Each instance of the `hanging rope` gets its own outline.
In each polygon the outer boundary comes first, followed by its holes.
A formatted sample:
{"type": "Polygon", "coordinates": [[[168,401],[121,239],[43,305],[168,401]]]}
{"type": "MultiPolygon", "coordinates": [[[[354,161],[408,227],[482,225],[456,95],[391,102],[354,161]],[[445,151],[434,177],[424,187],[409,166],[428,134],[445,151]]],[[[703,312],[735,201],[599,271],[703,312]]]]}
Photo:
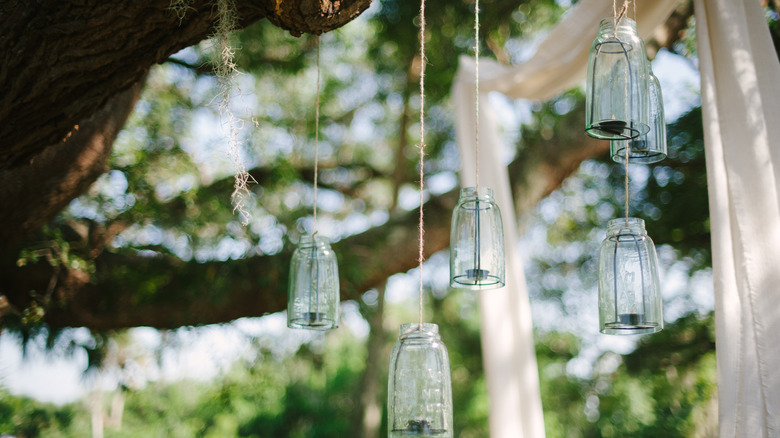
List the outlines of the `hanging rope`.
{"type": "MultiPolygon", "coordinates": [[[[624,0],[623,4],[620,10],[617,9],[617,0],[613,0],[613,15],[615,19],[616,24],[621,19],[627,16],[627,14],[631,0],[624,0]]],[[[635,2],[634,5],[634,16],[636,16],[635,7],[635,2]]]]}
{"type": "Polygon", "coordinates": [[[630,144],[630,140],[625,141],[625,176],[624,180],[625,202],[625,215],[626,223],[628,226],[629,210],[629,166],[630,144]]]}
{"type": "Polygon", "coordinates": [[[320,37],[318,34],[317,39],[317,86],[315,110],[315,143],[314,166],[313,200],[313,229],[314,227],[313,238],[318,233],[317,214],[317,201],[318,179],[318,147],[319,125],[320,93],[320,78],[321,74],[320,59],[320,37]]]}
{"type": "Polygon", "coordinates": [[[475,179],[476,181],[475,185],[478,190],[479,186],[479,0],[475,0],[475,5],[475,155],[476,175],[475,179]]]}
{"type": "Polygon", "coordinates": [[[420,155],[419,170],[419,203],[418,246],[419,278],[419,325],[418,329],[422,331],[423,317],[423,272],[424,250],[424,217],[423,208],[424,196],[423,192],[424,188],[424,151],[425,147],[424,134],[424,103],[425,99],[424,86],[426,59],[425,54],[425,0],[421,0],[420,5],[420,111],[420,140],[419,151],[420,155]]]}
{"type": "MultiPolygon", "coordinates": [[[[629,210],[629,167],[630,145],[630,139],[625,142],[625,147],[624,151],[625,155],[625,176],[624,180],[625,202],[624,208],[626,223],[628,226],[629,210]]],[[[617,0],[613,0],[613,14],[616,25],[622,18],[626,17],[631,1],[632,0],[624,0],[623,4],[619,12],[617,8],[617,0]]],[[[636,18],[636,5],[634,1],[634,15],[636,18]]]]}

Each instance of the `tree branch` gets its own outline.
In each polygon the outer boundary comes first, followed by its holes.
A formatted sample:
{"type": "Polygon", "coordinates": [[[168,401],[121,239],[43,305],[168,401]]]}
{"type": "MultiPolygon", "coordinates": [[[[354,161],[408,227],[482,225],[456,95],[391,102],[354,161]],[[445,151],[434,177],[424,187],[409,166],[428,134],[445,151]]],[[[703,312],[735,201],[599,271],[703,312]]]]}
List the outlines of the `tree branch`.
{"type": "MultiPolygon", "coordinates": [[[[106,330],[135,326],[148,326],[163,328],[226,322],[240,317],[257,316],[283,310],[286,306],[286,291],[291,249],[288,245],[287,251],[274,255],[222,262],[184,262],[172,256],[144,256],[137,253],[117,253],[103,252],[95,261],[95,274],[91,276],[82,271],[62,269],[58,277],[52,305],[47,310],[44,321],[52,327],[85,326],[97,330],[106,330]]],[[[365,291],[383,282],[391,274],[408,270],[416,266],[416,212],[410,212],[383,225],[335,243],[333,247],[339,259],[342,299],[356,299],[365,291]]],[[[4,260],[0,267],[0,293],[18,308],[25,308],[31,304],[34,292],[46,291],[53,268],[45,261],[16,268],[14,260],[4,260]]],[[[453,191],[429,201],[425,206],[429,228],[426,234],[426,256],[446,248],[449,240],[449,219],[457,199],[457,192],[453,191]]]]}
{"type": "MultiPolygon", "coordinates": [[[[76,125],[103,107],[113,96],[139,82],[152,65],[166,61],[170,55],[209,37],[215,31],[216,11],[211,0],[194,0],[181,19],[170,9],[170,0],[112,3],[90,0],[76,3],[53,0],[44,0],[37,2],[0,2],[0,72],[0,121],[0,170],[24,165],[49,146],[59,143],[75,130],[76,125]]],[[[326,32],[344,25],[356,17],[370,5],[371,0],[287,0],[280,2],[273,0],[236,0],[240,28],[244,27],[264,17],[295,35],[326,32]]]]}
{"type": "Polygon", "coordinates": [[[142,80],[132,88],[119,94],[90,118],[81,122],[71,136],[63,141],[48,148],[29,165],[0,172],[0,203],[3,207],[3,214],[0,220],[0,252],[7,250],[47,222],[64,208],[76,197],[86,191],[95,180],[106,171],[107,160],[114,140],[125,122],[138,98],[143,85],[142,80]]]}
{"type": "MultiPolygon", "coordinates": [[[[95,259],[95,272],[92,276],[83,271],[61,269],[54,294],[55,299],[43,320],[52,327],[85,326],[95,330],[105,330],[136,326],[149,326],[163,328],[226,322],[240,317],[259,316],[286,308],[287,280],[291,249],[288,245],[287,251],[276,255],[210,263],[185,262],[170,256],[146,256],[130,252],[114,253],[105,251],[95,259]]],[[[339,259],[342,299],[357,299],[365,291],[382,284],[390,275],[416,267],[417,240],[416,235],[417,211],[411,211],[358,235],[344,239],[332,245],[339,259]]],[[[591,141],[576,124],[569,135],[553,137],[552,141],[535,143],[530,148],[548,148],[549,154],[523,153],[510,167],[510,176],[522,214],[554,189],[586,159],[607,150],[608,143],[591,141]]],[[[32,301],[31,291],[45,291],[54,269],[44,261],[19,268],[10,259],[0,262],[0,295],[5,295],[14,308],[25,309],[32,301]]],[[[426,204],[426,257],[448,247],[451,212],[457,202],[457,190],[430,199],[426,204]]]]}

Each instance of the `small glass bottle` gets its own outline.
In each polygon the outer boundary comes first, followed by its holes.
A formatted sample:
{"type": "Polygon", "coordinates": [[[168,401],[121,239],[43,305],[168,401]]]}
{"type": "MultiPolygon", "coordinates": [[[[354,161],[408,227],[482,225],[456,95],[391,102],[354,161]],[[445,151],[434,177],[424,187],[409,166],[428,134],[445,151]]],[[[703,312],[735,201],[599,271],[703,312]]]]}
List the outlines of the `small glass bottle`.
{"type": "Polygon", "coordinates": [[[601,333],[617,335],[654,333],[663,330],[663,316],[658,263],[654,244],[646,233],[643,219],[634,218],[621,218],[608,221],[607,235],[600,248],[598,277],[600,328],[601,333]]]}
{"type": "Polygon", "coordinates": [[[485,289],[499,288],[505,286],[505,254],[503,228],[500,209],[494,200],[492,188],[484,187],[466,187],[461,190],[459,200],[452,216],[450,242],[450,286],[454,288],[485,289]]]}
{"type": "Polygon", "coordinates": [[[292,257],[289,280],[287,313],[288,319],[288,327],[318,330],[328,330],[339,327],[339,315],[340,293],[337,262],[335,254],[331,248],[327,238],[316,235],[303,235],[298,246],[294,252],[292,257]]]}
{"type": "Polygon", "coordinates": [[[650,70],[648,84],[648,95],[650,124],[651,128],[648,133],[631,140],[615,141],[610,141],[611,156],[614,161],[621,163],[625,162],[626,145],[628,145],[630,163],[647,164],[658,162],[666,158],[667,154],[666,121],[665,121],[663,101],[660,83],[656,76],[650,70]]]}
{"type": "Polygon", "coordinates": [[[648,81],[649,65],[643,40],[638,36],[635,22],[629,18],[625,17],[620,19],[608,18],[601,21],[598,33],[591,46],[586,83],[586,133],[595,138],[611,140],[628,140],[647,133],[650,129],[648,110],[648,81]]]}
{"type": "Polygon", "coordinates": [[[394,346],[391,354],[388,383],[388,437],[393,438],[412,437],[453,438],[453,411],[450,369],[447,348],[441,341],[436,324],[423,324],[413,323],[401,325],[399,339],[394,346]]]}

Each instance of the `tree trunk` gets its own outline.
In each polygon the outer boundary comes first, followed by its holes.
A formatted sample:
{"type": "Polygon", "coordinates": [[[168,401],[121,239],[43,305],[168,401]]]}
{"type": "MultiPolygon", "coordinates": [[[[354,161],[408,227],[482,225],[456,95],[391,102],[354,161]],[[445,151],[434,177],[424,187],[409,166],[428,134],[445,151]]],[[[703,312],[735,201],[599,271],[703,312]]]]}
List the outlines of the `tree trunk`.
{"type": "Polygon", "coordinates": [[[125,404],[125,396],[124,389],[120,386],[115,391],[112,396],[112,399],[110,413],[107,423],[108,427],[115,430],[121,430],[122,426],[123,413],[125,404]]]}
{"type": "Polygon", "coordinates": [[[143,79],[129,89],[117,95],[91,117],[79,123],[71,135],[63,141],[46,148],[31,164],[0,172],[0,203],[3,207],[3,214],[0,218],[0,253],[16,245],[24,237],[38,229],[63,209],[75,198],[87,190],[95,180],[107,170],[107,163],[115,138],[123,126],[140,94],[143,84],[143,79]]]}
{"type": "Polygon", "coordinates": [[[91,418],[91,432],[92,438],[103,438],[104,434],[104,420],[103,405],[102,390],[99,388],[95,388],[89,399],[89,403],[91,418]]]}
{"type": "MultiPolygon", "coordinates": [[[[27,164],[46,148],[59,143],[75,132],[78,123],[90,117],[116,95],[138,83],[152,65],[166,60],[171,54],[205,39],[214,33],[217,11],[213,1],[201,0],[183,1],[186,7],[180,17],[171,7],[171,0],[107,2],[96,0],[69,2],[46,0],[20,2],[5,0],[0,3],[0,87],[0,140],[0,170],[27,164]]],[[[244,27],[264,17],[295,35],[326,32],[344,25],[356,17],[371,4],[371,0],[234,0],[239,20],[238,27],[244,27]]]]}
{"type": "Polygon", "coordinates": [[[383,324],[383,311],[386,286],[386,282],[376,288],[378,293],[376,308],[367,308],[363,315],[369,323],[370,330],[367,345],[367,353],[366,366],[363,372],[356,397],[360,402],[361,409],[357,409],[352,420],[352,431],[359,431],[358,438],[378,438],[381,421],[383,402],[379,400],[381,376],[386,374],[385,368],[388,361],[386,335],[383,324]]]}

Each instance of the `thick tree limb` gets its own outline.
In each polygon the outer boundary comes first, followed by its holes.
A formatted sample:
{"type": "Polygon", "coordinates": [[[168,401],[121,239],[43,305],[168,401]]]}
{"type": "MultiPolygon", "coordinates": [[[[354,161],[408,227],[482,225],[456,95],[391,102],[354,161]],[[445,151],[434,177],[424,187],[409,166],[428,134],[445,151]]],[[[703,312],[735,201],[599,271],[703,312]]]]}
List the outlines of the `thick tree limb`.
{"type": "MultiPolygon", "coordinates": [[[[185,262],[170,256],[142,256],[135,254],[117,254],[106,252],[96,259],[96,272],[92,277],[82,271],[62,269],[58,273],[45,261],[18,268],[11,259],[0,264],[0,292],[18,309],[28,307],[34,298],[42,296],[49,286],[52,275],[56,275],[56,286],[44,320],[52,327],[85,326],[98,331],[136,326],[150,326],[162,328],[225,322],[241,317],[256,316],[283,310],[286,306],[286,290],[291,252],[287,251],[276,255],[223,262],[185,262]]],[[[383,225],[338,242],[333,246],[338,256],[343,299],[356,299],[363,292],[383,282],[390,274],[408,270],[416,266],[417,241],[416,210],[383,225]]],[[[449,239],[449,219],[458,197],[454,191],[429,201],[426,205],[429,226],[426,235],[426,256],[447,247],[449,239]]]]}
{"type": "Polygon", "coordinates": [[[69,138],[44,150],[31,164],[0,172],[0,203],[3,207],[3,214],[0,218],[0,252],[7,250],[46,223],[70,203],[72,199],[82,194],[101,175],[107,171],[107,162],[114,140],[125,122],[139,96],[143,81],[113,98],[100,110],[88,119],[80,123],[69,138]]]}
{"type": "MultiPolygon", "coordinates": [[[[43,320],[53,327],[85,326],[98,331],[143,325],[164,328],[226,322],[240,317],[257,316],[283,310],[286,306],[286,291],[290,250],[278,255],[211,263],[184,262],[172,257],[103,252],[96,260],[95,274],[91,276],[82,271],[62,269],[57,274],[46,261],[17,269],[12,259],[0,263],[0,295],[5,295],[16,309],[23,309],[31,303],[33,290],[40,296],[47,288],[53,275],[58,275],[53,300],[43,320]]],[[[335,243],[334,248],[338,256],[343,299],[356,299],[366,290],[381,284],[391,275],[417,267],[417,212],[411,211],[382,225],[335,243]]],[[[545,145],[553,151],[545,156],[531,151],[520,155],[510,168],[515,194],[524,206],[533,206],[577,168],[581,161],[608,149],[607,142],[595,142],[580,133],[578,141],[568,142],[556,137],[545,145]]],[[[448,247],[450,218],[457,199],[456,190],[433,198],[426,203],[426,256],[448,247]]],[[[546,147],[538,143],[530,149],[546,147]]]]}
{"type": "MultiPolygon", "coordinates": [[[[49,0],[26,2],[2,0],[0,4],[0,87],[0,154],[0,170],[27,164],[32,158],[48,147],[64,140],[80,121],[88,118],[106,104],[112,97],[138,83],[153,64],[164,62],[171,54],[205,39],[214,32],[216,9],[211,0],[195,0],[190,2],[181,21],[170,8],[170,0],[107,2],[95,0],[72,2],[49,0]]],[[[264,17],[295,35],[326,32],[344,25],[356,17],[371,4],[371,0],[235,0],[241,28],[264,17]]]]}
{"type": "Polygon", "coordinates": [[[672,49],[674,44],[679,41],[688,25],[688,21],[692,17],[694,12],[692,0],[688,0],[679,4],[663,25],[659,26],[655,31],[652,39],[647,42],[646,46],[649,58],[654,59],[657,53],[661,48],[672,49]]]}

